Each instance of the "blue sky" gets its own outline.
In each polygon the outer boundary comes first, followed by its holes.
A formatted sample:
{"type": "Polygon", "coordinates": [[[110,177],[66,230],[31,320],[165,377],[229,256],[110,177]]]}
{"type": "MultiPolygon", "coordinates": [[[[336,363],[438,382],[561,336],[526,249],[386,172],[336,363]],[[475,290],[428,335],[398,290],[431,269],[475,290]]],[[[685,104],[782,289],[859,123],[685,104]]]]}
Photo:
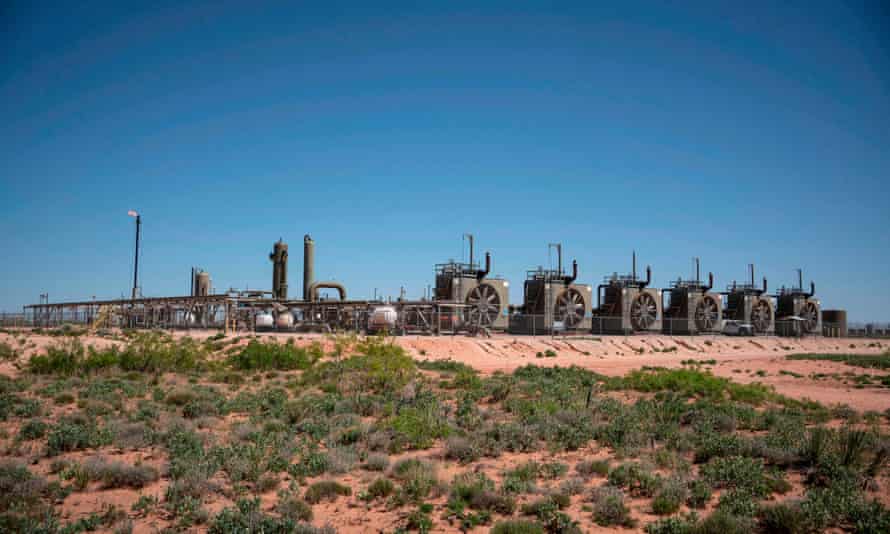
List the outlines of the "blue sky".
{"type": "Polygon", "coordinates": [[[652,268],[658,286],[690,272],[690,257],[698,255],[721,287],[744,276],[751,261],[774,287],[795,282],[794,268],[803,267],[826,307],[847,308],[852,320],[890,320],[890,150],[890,15],[881,3],[795,2],[622,3],[612,7],[588,3],[461,2],[417,3],[174,3],[50,3],[13,1],[0,6],[0,249],[0,309],[15,311],[47,291],[52,301],[127,294],[132,275],[133,224],[128,208],[145,214],[140,281],[146,295],[187,293],[189,268],[198,264],[211,272],[216,289],[271,286],[269,251],[279,236],[292,244],[291,293],[300,292],[302,235],[310,232],[317,242],[317,276],[345,282],[353,297],[398,293],[400,285],[417,297],[432,280],[432,264],[461,256],[461,233],[474,232],[480,250],[492,251],[495,271],[513,281],[513,301],[518,303],[525,270],[548,262],[547,242],[562,241],[568,259],[578,258],[583,282],[596,283],[607,273],[629,270],[631,249],[652,268]]]}

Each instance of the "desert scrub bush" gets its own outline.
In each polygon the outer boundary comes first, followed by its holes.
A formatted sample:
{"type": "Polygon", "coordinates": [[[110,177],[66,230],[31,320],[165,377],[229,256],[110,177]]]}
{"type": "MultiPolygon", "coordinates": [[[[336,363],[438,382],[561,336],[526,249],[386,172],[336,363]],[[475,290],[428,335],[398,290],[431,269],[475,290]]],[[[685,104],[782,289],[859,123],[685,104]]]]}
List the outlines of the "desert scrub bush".
{"type": "Polygon", "coordinates": [[[190,337],[183,337],[178,340],[167,334],[152,331],[148,332],[133,332],[128,343],[120,355],[120,367],[125,371],[132,371],[157,373],[164,372],[186,372],[200,369],[205,366],[207,350],[204,345],[190,337]]]}
{"type": "Polygon", "coordinates": [[[497,522],[490,531],[490,534],[544,534],[544,527],[540,523],[533,521],[521,519],[510,519],[497,522]]]}
{"type": "Polygon", "coordinates": [[[450,433],[451,429],[445,416],[445,408],[434,394],[429,393],[417,396],[412,404],[401,407],[398,412],[389,422],[391,429],[395,432],[397,443],[401,444],[402,449],[425,449],[431,447],[435,440],[447,437],[450,433]]]}
{"type": "Polygon", "coordinates": [[[342,474],[347,473],[352,470],[359,460],[359,455],[353,447],[342,446],[332,448],[327,450],[328,462],[327,471],[333,474],[342,474]]]}
{"type": "Polygon", "coordinates": [[[538,450],[540,445],[540,441],[535,428],[526,424],[514,422],[500,424],[495,424],[490,430],[486,432],[486,436],[503,447],[503,449],[512,452],[532,452],[538,450]]]}
{"type": "Polygon", "coordinates": [[[890,369],[890,353],[867,355],[869,354],[822,354],[804,353],[802,354],[792,354],[785,357],[789,360],[807,360],[826,361],[841,362],[851,366],[867,368],[886,369],[890,369]]]}
{"type": "Polygon", "coordinates": [[[520,512],[524,515],[532,515],[544,518],[554,509],[566,509],[571,503],[570,496],[559,493],[554,493],[529,502],[520,507],[520,512]]]}
{"type": "Polygon", "coordinates": [[[305,385],[315,385],[327,390],[336,390],[345,395],[360,393],[372,393],[382,395],[392,395],[402,390],[418,373],[413,359],[399,346],[392,341],[381,338],[373,337],[357,344],[355,348],[356,354],[343,360],[326,361],[312,367],[301,376],[301,383],[305,385]]]}
{"type": "Polygon", "coordinates": [[[481,452],[474,441],[468,438],[460,436],[451,436],[446,440],[444,454],[446,458],[457,461],[461,463],[469,463],[477,460],[481,457],[481,452]]]}
{"type": "Polygon", "coordinates": [[[395,486],[393,482],[386,478],[381,477],[374,480],[368,487],[366,493],[369,499],[385,498],[391,495],[395,490],[395,486]]]}
{"type": "Polygon", "coordinates": [[[651,368],[632,371],[622,378],[611,381],[609,386],[614,389],[632,389],[643,392],[672,391],[687,397],[702,397],[719,400],[727,397],[731,400],[753,404],[760,404],[766,401],[781,398],[772,389],[759,383],[739,384],[724,378],[714,376],[710,372],[687,368],[675,369],[651,368]]]}
{"type": "Polygon", "coordinates": [[[283,519],[287,519],[296,522],[307,522],[313,520],[313,511],[311,507],[307,502],[292,494],[281,490],[278,495],[278,500],[274,509],[283,519]]]}
{"type": "Polygon", "coordinates": [[[392,475],[401,482],[400,494],[404,502],[419,502],[430,495],[438,485],[437,469],[432,463],[416,458],[407,458],[396,462],[392,469],[392,475]]]}
{"type": "Polygon", "coordinates": [[[94,457],[89,459],[84,463],[83,467],[90,479],[101,481],[105,488],[141,488],[158,479],[159,475],[156,469],[147,465],[129,465],[122,462],[109,462],[101,457],[94,457]]]}
{"type": "Polygon", "coordinates": [[[630,516],[630,512],[624,502],[624,494],[620,489],[610,486],[602,486],[594,489],[591,493],[591,500],[593,512],[593,518],[594,522],[601,526],[615,526],[633,527],[636,523],[630,516]]]}
{"type": "Polygon", "coordinates": [[[700,469],[701,476],[716,488],[736,489],[748,492],[754,496],[765,497],[770,494],[775,486],[774,479],[766,475],[762,460],[737,456],[714,458],[700,469]]]}
{"type": "Polygon", "coordinates": [[[710,483],[702,479],[695,479],[688,482],[689,489],[686,503],[690,508],[701,509],[705,507],[712,497],[713,492],[713,488],[710,483]]]}
{"type": "Polygon", "coordinates": [[[226,508],[213,518],[209,526],[208,532],[212,534],[228,534],[233,532],[252,533],[316,532],[314,528],[308,525],[301,525],[288,518],[271,516],[261,512],[259,498],[251,500],[243,499],[236,502],[234,507],[226,508]]]}
{"type": "Polygon", "coordinates": [[[688,493],[686,483],[678,478],[672,478],[665,481],[654,497],[652,503],[652,510],[657,515],[669,515],[674,513],[679,510],[687,498],[688,493]]]}
{"type": "Polygon", "coordinates": [[[663,482],[661,478],[655,474],[648,468],[639,463],[633,462],[630,462],[619,465],[610,471],[608,477],[609,484],[618,488],[626,488],[632,496],[652,497],[660,488],[663,482]]]}
{"type": "Polygon", "coordinates": [[[378,453],[373,453],[368,455],[364,465],[364,468],[370,471],[385,471],[389,465],[389,456],[378,453]]]}
{"type": "Polygon", "coordinates": [[[574,495],[578,495],[584,492],[585,486],[585,479],[580,477],[571,477],[564,480],[560,483],[559,490],[560,493],[571,496],[574,495]]]}
{"type": "Polygon", "coordinates": [[[60,419],[52,428],[47,438],[47,455],[54,456],[61,453],[97,447],[111,443],[112,437],[107,428],[100,428],[93,419],[82,416],[71,416],[60,419]]]}
{"type": "Polygon", "coordinates": [[[38,419],[32,419],[25,422],[20,429],[18,436],[20,440],[27,441],[39,439],[44,437],[49,427],[49,425],[43,421],[38,419]]]}
{"type": "Polygon", "coordinates": [[[531,492],[535,488],[535,484],[539,474],[540,465],[536,462],[530,461],[519,465],[512,469],[505,472],[502,483],[502,489],[504,493],[511,494],[518,494],[531,492]]]}
{"type": "Polygon", "coordinates": [[[35,374],[70,376],[77,374],[87,374],[110,368],[118,365],[120,361],[120,354],[116,346],[107,349],[99,350],[92,346],[86,347],[79,339],[71,338],[46,347],[46,354],[35,355],[31,357],[28,363],[28,371],[35,374]]]}
{"type": "Polygon", "coordinates": [[[18,356],[17,352],[11,345],[6,342],[0,342],[0,360],[5,361],[11,361],[16,360],[18,356]]]}
{"type": "Polygon", "coordinates": [[[334,501],[340,496],[349,496],[352,492],[350,488],[332,480],[322,480],[314,483],[307,488],[303,499],[310,504],[317,504],[323,501],[334,501]]]}
{"type": "Polygon", "coordinates": [[[494,512],[504,515],[511,515],[516,507],[516,503],[511,497],[499,494],[494,492],[495,484],[483,473],[475,473],[469,471],[455,476],[452,482],[449,497],[449,508],[453,510],[459,510],[465,506],[478,510],[489,512],[494,512]]]}
{"type": "Polygon", "coordinates": [[[311,353],[305,348],[295,346],[292,337],[282,344],[275,341],[264,342],[252,339],[240,352],[233,355],[228,359],[228,363],[235,369],[246,371],[261,370],[304,370],[314,365],[318,358],[318,354],[311,353]]]}
{"type": "Polygon", "coordinates": [[[811,526],[808,519],[797,502],[785,502],[760,507],[757,513],[759,529],[763,532],[770,533],[801,534],[805,534],[811,531],[811,526]]]}

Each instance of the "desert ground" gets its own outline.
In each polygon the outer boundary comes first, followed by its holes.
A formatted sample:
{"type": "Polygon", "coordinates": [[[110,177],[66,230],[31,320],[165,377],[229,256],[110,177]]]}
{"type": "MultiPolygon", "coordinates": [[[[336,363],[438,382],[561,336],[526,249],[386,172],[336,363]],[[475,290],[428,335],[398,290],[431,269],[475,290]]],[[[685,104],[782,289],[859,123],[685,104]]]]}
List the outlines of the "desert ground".
{"type": "Polygon", "coordinates": [[[651,532],[886,532],[890,527],[890,345],[883,340],[715,336],[431,337],[364,338],[313,334],[186,332],[90,332],[70,328],[0,331],[0,489],[7,497],[0,507],[0,531],[217,532],[651,532]]]}

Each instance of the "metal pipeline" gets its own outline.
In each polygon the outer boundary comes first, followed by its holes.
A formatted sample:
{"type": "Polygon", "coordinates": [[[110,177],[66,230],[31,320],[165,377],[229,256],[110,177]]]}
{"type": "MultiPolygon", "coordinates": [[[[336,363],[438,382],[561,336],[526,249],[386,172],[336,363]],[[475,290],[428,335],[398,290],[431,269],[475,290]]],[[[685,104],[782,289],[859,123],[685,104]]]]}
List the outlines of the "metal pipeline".
{"type": "Polygon", "coordinates": [[[314,280],[314,242],[309,234],[305,234],[304,237],[304,260],[303,283],[303,300],[311,300],[310,288],[313,284],[314,280]]]}
{"type": "Polygon", "coordinates": [[[563,276],[563,282],[566,286],[570,284],[576,280],[578,274],[578,270],[577,261],[573,259],[572,266],[572,276],[563,276]]]}
{"type": "Polygon", "coordinates": [[[763,286],[762,293],[766,293],[768,290],[767,278],[765,277],[763,277],[763,286]]]}
{"type": "Polygon", "coordinates": [[[486,252],[485,259],[485,268],[481,270],[477,270],[476,275],[477,280],[481,280],[489,274],[491,266],[491,257],[489,252],[486,252]]]}
{"type": "Polygon", "coordinates": [[[318,301],[318,290],[324,288],[331,289],[335,289],[338,291],[341,301],[346,301],[346,289],[344,285],[334,281],[317,281],[319,282],[314,282],[308,287],[309,299],[310,302],[314,302],[318,301]]]}
{"type": "Polygon", "coordinates": [[[641,283],[640,285],[640,289],[647,287],[651,282],[651,267],[647,266],[646,270],[647,276],[645,283],[641,283]]]}
{"type": "Polygon", "coordinates": [[[601,309],[601,301],[602,289],[606,287],[609,287],[609,284],[601,284],[597,286],[597,310],[601,309]]]}
{"type": "Polygon", "coordinates": [[[709,281],[707,286],[703,288],[703,292],[707,292],[711,290],[712,289],[714,284],[714,280],[713,273],[709,271],[709,281]]]}
{"type": "Polygon", "coordinates": [[[813,281],[812,280],[810,286],[810,291],[807,295],[806,293],[806,298],[810,298],[814,296],[815,292],[815,285],[813,281]]]}

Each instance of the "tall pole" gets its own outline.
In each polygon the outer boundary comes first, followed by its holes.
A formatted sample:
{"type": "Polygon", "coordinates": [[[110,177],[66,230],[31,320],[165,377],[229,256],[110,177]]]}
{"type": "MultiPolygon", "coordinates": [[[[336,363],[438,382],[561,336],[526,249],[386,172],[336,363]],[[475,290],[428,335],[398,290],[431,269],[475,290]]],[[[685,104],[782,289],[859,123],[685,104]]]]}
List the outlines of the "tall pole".
{"type": "Polygon", "coordinates": [[[134,274],[132,293],[132,300],[135,300],[137,295],[138,272],[139,250],[140,235],[141,219],[141,215],[136,215],[136,232],[135,251],[134,274]]]}

